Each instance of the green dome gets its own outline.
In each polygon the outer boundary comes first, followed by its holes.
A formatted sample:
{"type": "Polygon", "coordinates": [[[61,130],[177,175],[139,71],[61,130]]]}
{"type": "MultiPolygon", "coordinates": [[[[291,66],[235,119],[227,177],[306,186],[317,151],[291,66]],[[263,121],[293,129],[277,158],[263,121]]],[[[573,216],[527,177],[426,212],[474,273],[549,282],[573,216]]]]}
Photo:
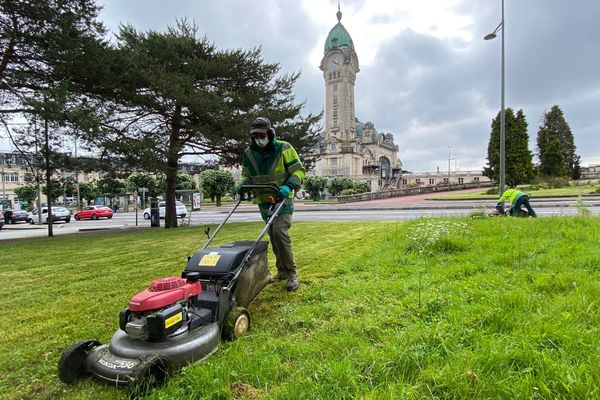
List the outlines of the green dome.
{"type": "Polygon", "coordinates": [[[338,22],[330,31],[327,37],[324,48],[325,52],[336,47],[347,46],[354,50],[354,45],[350,35],[341,23],[341,19],[342,13],[338,8],[337,16],[338,22]]]}

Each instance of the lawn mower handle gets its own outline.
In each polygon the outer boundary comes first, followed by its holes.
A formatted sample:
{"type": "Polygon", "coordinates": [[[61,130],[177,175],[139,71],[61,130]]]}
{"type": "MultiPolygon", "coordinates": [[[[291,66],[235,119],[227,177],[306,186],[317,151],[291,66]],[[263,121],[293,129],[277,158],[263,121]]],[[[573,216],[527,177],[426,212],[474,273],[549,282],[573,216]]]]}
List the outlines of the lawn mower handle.
{"type": "MultiPolygon", "coordinates": [[[[219,225],[212,234],[203,245],[200,250],[202,250],[206,248],[224,225],[235,211],[242,201],[244,197],[240,196],[240,197],[234,206],[230,211],[226,217],[219,225]]],[[[272,184],[245,184],[241,186],[242,190],[248,191],[252,189],[271,189],[275,191],[276,194],[279,190],[279,186],[272,184]]],[[[284,201],[281,201],[281,203],[267,223],[267,230],[274,216],[278,214],[284,201]]],[[[265,229],[257,241],[257,242],[265,235],[266,229],[265,229]]],[[[274,199],[273,203],[276,203],[274,199]]]]}
{"type": "MultiPolygon", "coordinates": [[[[249,193],[253,189],[269,189],[273,190],[275,194],[279,192],[279,186],[278,186],[274,184],[253,184],[249,183],[241,186],[240,188],[243,193],[249,193]]],[[[247,199],[250,200],[250,198],[247,199]]],[[[239,196],[242,197],[244,196],[239,196]]]]}
{"type": "MultiPolygon", "coordinates": [[[[251,247],[247,252],[243,260],[240,265],[235,271],[234,275],[227,286],[222,290],[232,291],[238,277],[243,269],[250,260],[253,254],[254,250],[258,244],[267,232],[272,224],[274,220],[279,214],[281,210],[286,203],[285,199],[283,199],[276,203],[273,212],[269,218],[265,226],[258,237],[255,241],[251,247]]],[[[270,186],[269,184],[264,186],[270,186]]]]}

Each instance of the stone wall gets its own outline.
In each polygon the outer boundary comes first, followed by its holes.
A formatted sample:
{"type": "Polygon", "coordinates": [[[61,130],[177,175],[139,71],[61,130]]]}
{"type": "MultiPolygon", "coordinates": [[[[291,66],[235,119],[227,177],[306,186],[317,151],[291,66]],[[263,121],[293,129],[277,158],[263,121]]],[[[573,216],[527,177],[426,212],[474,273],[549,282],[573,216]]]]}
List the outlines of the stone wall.
{"type": "Polygon", "coordinates": [[[372,192],[360,194],[341,196],[337,196],[330,198],[338,203],[344,203],[373,200],[396,197],[406,196],[425,193],[441,192],[467,189],[491,187],[494,186],[493,182],[484,182],[480,183],[453,184],[449,186],[427,186],[378,192],[372,192]]]}

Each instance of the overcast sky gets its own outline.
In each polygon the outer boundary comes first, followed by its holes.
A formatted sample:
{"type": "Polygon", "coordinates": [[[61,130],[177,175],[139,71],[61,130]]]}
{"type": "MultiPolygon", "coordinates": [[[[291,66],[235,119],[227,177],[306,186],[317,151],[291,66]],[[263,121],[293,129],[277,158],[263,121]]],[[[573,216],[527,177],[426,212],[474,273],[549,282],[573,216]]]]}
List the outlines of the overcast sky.
{"type": "MultiPolygon", "coordinates": [[[[363,122],[372,121],[378,131],[395,135],[405,170],[420,171],[448,170],[449,145],[452,169],[480,169],[485,165],[491,122],[500,109],[500,91],[501,39],[484,41],[482,36],[494,30],[501,20],[501,0],[346,0],[341,2],[342,22],[354,41],[360,65],[355,87],[356,115],[363,122]]],[[[600,163],[600,48],[596,34],[600,9],[600,0],[505,0],[506,106],[524,111],[529,125],[530,149],[536,154],[535,139],[543,113],[555,105],[560,105],[573,133],[582,164],[600,163]]],[[[296,86],[296,100],[306,102],[306,112],[320,112],[324,106],[324,84],[319,66],[326,36],[336,22],[337,1],[313,0],[230,0],[210,1],[184,0],[97,0],[104,8],[99,17],[111,31],[116,32],[120,23],[128,23],[141,30],[164,30],[183,17],[196,21],[200,31],[220,48],[251,48],[261,46],[265,61],[281,63],[283,72],[303,72],[296,86]]]]}

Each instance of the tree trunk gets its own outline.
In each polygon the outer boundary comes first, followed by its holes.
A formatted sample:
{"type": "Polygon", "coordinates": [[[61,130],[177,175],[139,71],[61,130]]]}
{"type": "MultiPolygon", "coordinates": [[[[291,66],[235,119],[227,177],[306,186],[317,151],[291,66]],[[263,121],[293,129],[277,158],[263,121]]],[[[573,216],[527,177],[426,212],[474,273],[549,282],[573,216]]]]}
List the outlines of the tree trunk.
{"type": "Polygon", "coordinates": [[[216,200],[216,206],[219,207],[221,206],[221,196],[222,198],[221,194],[215,194],[216,200]]]}
{"type": "MultiPolygon", "coordinates": [[[[45,154],[45,172],[46,176],[47,198],[47,214],[46,214],[48,229],[48,236],[53,238],[53,231],[52,208],[52,202],[51,175],[52,173],[50,165],[50,149],[48,127],[48,122],[47,118],[44,118],[44,134],[45,146],[44,150],[45,154]]],[[[42,215],[42,210],[41,207],[38,211],[38,215],[42,215]]]]}
{"type": "Polygon", "coordinates": [[[165,203],[165,228],[177,227],[177,217],[175,207],[175,199],[176,201],[175,192],[176,186],[177,164],[177,158],[173,161],[169,159],[168,162],[168,167],[166,173],[165,203]]]}
{"type": "Polygon", "coordinates": [[[165,191],[165,228],[177,227],[177,218],[175,206],[176,196],[177,174],[179,146],[178,144],[180,127],[181,114],[181,107],[176,104],[171,124],[171,130],[169,144],[169,150],[167,156],[166,184],[165,191]]]}

